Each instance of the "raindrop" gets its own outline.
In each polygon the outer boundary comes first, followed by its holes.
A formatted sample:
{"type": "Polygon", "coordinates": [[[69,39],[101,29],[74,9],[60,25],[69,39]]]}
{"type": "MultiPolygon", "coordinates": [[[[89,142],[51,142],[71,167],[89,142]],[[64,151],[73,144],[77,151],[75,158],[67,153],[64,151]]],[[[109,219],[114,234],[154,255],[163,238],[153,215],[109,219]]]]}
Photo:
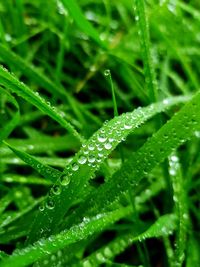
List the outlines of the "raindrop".
{"type": "Polygon", "coordinates": [[[55,195],[59,195],[61,192],[61,187],[57,185],[56,185],[51,189],[53,194],[55,195]]]}
{"type": "Polygon", "coordinates": [[[46,208],[51,209],[49,210],[54,209],[54,207],[55,205],[53,200],[52,199],[48,199],[46,204],[46,208]]]}
{"type": "Polygon", "coordinates": [[[94,155],[90,155],[88,158],[88,162],[90,163],[94,163],[95,161],[95,156],[94,155]]]}
{"type": "Polygon", "coordinates": [[[86,157],[82,156],[81,155],[78,159],[78,163],[82,165],[83,164],[85,164],[87,160],[86,157]]]}
{"type": "Polygon", "coordinates": [[[106,76],[110,76],[110,70],[108,69],[107,68],[104,72],[105,77],[106,76]]]}
{"type": "Polygon", "coordinates": [[[89,144],[88,147],[89,150],[92,151],[93,151],[95,147],[93,146],[95,145],[89,144]]]}
{"type": "Polygon", "coordinates": [[[66,186],[70,183],[70,179],[67,175],[63,175],[60,180],[61,180],[61,184],[64,186],[66,186]]]}
{"type": "Polygon", "coordinates": [[[108,139],[103,135],[99,134],[101,135],[98,135],[98,138],[97,138],[99,142],[103,143],[104,142],[108,139]]]}
{"type": "Polygon", "coordinates": [[[124,129],[127,129],[128,130],[132,128],[133,126],[131,124],[125,123],[124,125],[124,129]]]}
{"type": "Polygon", "coordinates": [[[72,168],[73,171],[77,171],[79,169],[79,165],[77,163],[73,163],[72,168]]]}
{"type": "Polygon", "coordinates": [[[112,145],[110,143],[106,143],[104,146],[106,150],[107,149],[108,150],[112,148],[112,145]]]}

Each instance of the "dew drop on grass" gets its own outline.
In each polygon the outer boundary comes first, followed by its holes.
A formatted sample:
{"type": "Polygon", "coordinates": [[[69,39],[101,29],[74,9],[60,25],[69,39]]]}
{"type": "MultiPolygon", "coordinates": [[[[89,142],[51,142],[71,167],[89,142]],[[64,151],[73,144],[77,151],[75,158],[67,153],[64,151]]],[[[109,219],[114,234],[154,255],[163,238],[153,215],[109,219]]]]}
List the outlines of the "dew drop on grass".
{"type": "Polygon", "coordinates": [[[111,70],[107,69],[104,71],[104,74],[107,78],[110,74],[110,71],[111,70]]]}
{"type": "Polygon", "coordinates": [[[93,146],[95,145],[89,144],[88,147],[89,150],[92,151],[93,151],[95,147],[93,146]]]}
{"type": "Polygon", "coordinates": [[[92,267],[92,265],[90,261],[88,260],[87,260],[83,262],[83,267],[92,267]]]}
{"type": "Polygon", "coordinates": [[[94,155],[90,155],[88,158],[88,162],[90,163],[94,163],[95,161],[95,156],[94,155]]]}
{"type": "Polygon", "coordinates": [[[61,185],[66,186],[70,183],[70,179],[67,175],[63,175],[60,179],[61,185]]]}
{"type": "Polygon", "coordinates": [[[110,143],[106,143],[104,146],[106,150],[107,149],[108,150],[112,148],[112,145],[110,143]]]}
{"type": "Polygon", "coordinates": [[[85,156],[80,156],[78,159],[78,163],[82,165],[86,163],[87,159],[85,156]]]}
{"type": "Polygon", "coordinates": [[[39,209],[41,212],[44,211],[45,208],[43,202],[39,207],[39,209]]]}
{"type": "Polygon", "coordinates": [[[133,126],[131,124],[125,123],[124,125],[124,129],[128,130],[132,128],[133,126]]]}
{"type": "Polygon", "coordinates": [[[55,195],[59,195],[61,192],[61,187],[58,185],[56,185],[51,189],[53,194],[55,195]]]}
{"type": "Polygon", "coordinates": [[[104,136],[105,135],[99,134],[97,140],[98,138],[98,141],[102,143],[106,141],[108,139],[104,136]]]}
{"type": "Polygon", "coordinates": [[[73,171],[77,171],[79,169],[79,165],[77,163],[73,163],[72,168],[73,171]]]}
{"type": "Polygon", "coordinates": [[[48,199],[46,204],[46,208],[51,209],[49,210],[54,209],[55,205],[53,200],[52,199],[48,199]]]}

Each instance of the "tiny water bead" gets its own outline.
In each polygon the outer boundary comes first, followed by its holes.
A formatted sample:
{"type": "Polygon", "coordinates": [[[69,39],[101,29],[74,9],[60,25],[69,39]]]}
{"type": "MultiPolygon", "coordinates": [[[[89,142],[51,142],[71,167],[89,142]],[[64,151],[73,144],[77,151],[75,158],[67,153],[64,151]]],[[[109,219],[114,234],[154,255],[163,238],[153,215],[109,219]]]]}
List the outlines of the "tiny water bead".
{"type": "Polygon", "coordinates": [[[107,136],[106,138],[105,135],[101,134],[99,134],[97,138],[99,142],[103,143],[104,142],[107,140],[107,136]]]}
{"type": "Polygon", "coordinates": [[[50,209],[50,210],[54,209],[55,205],[54,201],[52,199],[48,199],[46,203],[46,208],[50,209]]]}
{"type": "Polygon", "coordinates": [[[51,190],[54,195],[59,195],[61,192],[61,187],[58,185],[54,185],[56,186],[53,186],[51,190]]]}
{"type": "Polygon", "coordinates": [[[72,165],[72,169],[73,171],[77,171],[79,169],[79,165],[77,163],[73,163],[72,165]]]}
{"type": "Polygon", "coordinates": [[[111,75],[110,71],[111,70],[107,69],[104,71],[104,75],[108,77],[109,76],[111,75]]]}
{"type": "Polygon", "coordinates": [[[71,180],[70,179],[68,175],[63,175],[60,179],[61,185],[66,186],[70,183],[71,180]]]}
{"type": "Polygon", "coordinates": [[[110,150],[112,147],[111,143],[107,143],[104,145],[105,149],[110,150]]]}
{"type": "Polygon", "coordinates": [[[78,163],[82,165],[86,163],[87,159],[85,156],[80,156],[78,159],[78,163]]]}
{"type": "Polygon", "coordinates": [[[94,155],[89,155],[88,160],[89,163],[94,163],[96,159],[94,155]]]}

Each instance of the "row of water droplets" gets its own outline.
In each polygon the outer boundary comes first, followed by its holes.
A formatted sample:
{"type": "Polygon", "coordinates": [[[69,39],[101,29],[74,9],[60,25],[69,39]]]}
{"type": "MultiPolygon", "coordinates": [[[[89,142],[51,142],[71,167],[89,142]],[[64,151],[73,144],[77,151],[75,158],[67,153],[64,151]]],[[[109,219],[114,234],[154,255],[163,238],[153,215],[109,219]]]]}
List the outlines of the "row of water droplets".
{"type": "MultiPolygon", "coordinates": [[[[54,209],[54,203],[53,196],[59,195],[62,191],[62,186],[68,186],[74,174],[78,172],[81,167],[85,166],[89,166],[89,176],[90,178],[94,177],[94,173],[108,156],[111,152],[120,142],[125,141],[127,136],[131,133],[133,129],[139,127],[143,123],[150,117],[163,108],[163,104],[170,105],[169,101],[164,103],[156,104],[156,109],[154,104],[151,105],[145,108],[138,107],[135,111],[131,112],[124,113],[118,117],[116,117],[109,122],[105,121],[101,129],[94,134],[88,141],[83,144],[79,152],[75,155],[74,159],[65,169],[63,174],[60,178],[59,183],[52,188],[48,197],[46,204],[40,207],[40,211],[44,210],[46,205],[46,209],[54,209]]],[[[107,75],[109,75],[109,71],[107,69],[107,75]]]]}

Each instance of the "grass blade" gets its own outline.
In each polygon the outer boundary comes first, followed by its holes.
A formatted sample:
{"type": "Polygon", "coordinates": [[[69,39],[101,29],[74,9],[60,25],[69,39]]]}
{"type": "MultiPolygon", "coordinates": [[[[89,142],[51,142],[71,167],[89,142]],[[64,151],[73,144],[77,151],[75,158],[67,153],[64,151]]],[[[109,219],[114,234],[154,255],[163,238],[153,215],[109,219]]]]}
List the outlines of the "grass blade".
{"type": "Polygon", "coordinates": [[[136,21],[138,22],[139,33],[142,52],[143,61],[144,65],[144,73],[146,85],[148,92],[149,100],[152,102],[156,101],[157,97],[158,90],[155,71],[154,66],[152,60],[152,56],[150,46],[149,26],[147,17],[145,9],[145,4],[144,0],[135,0],[136,21]]]}
{"type": "Polygon", "coordinates": [[[184,100],[186,98],[172,98],[164,102],[153,104],[144,108],[139,108],[130,113],[123,114],[107,123],[92,136],[84,145],[77,154],[69,165],[65,169],[62,176],[54,186],[61,188],[59,195],[50,196],[46,198],[45,206],[47,207],[44,212],[39,212],[34,222],[29,236],[27,242],[31,243],[40,238],[40,229],[43,228],[43,235],[47,236],[55,230],[55,226],[59,224],[60,221],[66,213],[69,208],[73,204],[84,189],[90,178],[94,176],[95,172],[103,162],[119,143],[130,134],[133,130],[137,128],[154,115],[184,100]],[[67,203],[64,206],[60,205],[61,202],[67,203]],[[49,208],[48,202],[51,204],[49,208]],[[49,218],[52,218],[50,222],[49,218]]]}
{"type": "Polygon", "coordinates": [[[54,111],[56,109],[49,104],[44,101],[40,96],[29,89],[25,84],[21,82],[5,69],[2,67],[0,67],[0,83],[4,85],[5,87],[10,89],[13,92],[17,94],[36,107],[56,121],[71,133],[82,143],[84,139],[75,129],[70,123],[66,121],[58,111],[54,111]]]}
{"type": "Polygon", "coordinates": [[[57,235],[51,237],[47,239],[40,240],[32,245],[25,248],[23,250],[15,251],[12,256],[11,256],[4,261],[0,262],[0,267],[8,267],[6,266],[19,267],[26,266],[32,263],[37,260],[44,258],[47,254],[55,252],[62,248],[63,248],[80,240],[84,239],[93,234],[103,230],[111,224],[118,220],[124,216],[126,216],[131,213],[132,209],[129,207],[127,208],[122,208],[118,210],[109,213],[101,214],[93,218],[87,220],[79,225],[77,225],[68,230],[64,231],[57,235]]]}

